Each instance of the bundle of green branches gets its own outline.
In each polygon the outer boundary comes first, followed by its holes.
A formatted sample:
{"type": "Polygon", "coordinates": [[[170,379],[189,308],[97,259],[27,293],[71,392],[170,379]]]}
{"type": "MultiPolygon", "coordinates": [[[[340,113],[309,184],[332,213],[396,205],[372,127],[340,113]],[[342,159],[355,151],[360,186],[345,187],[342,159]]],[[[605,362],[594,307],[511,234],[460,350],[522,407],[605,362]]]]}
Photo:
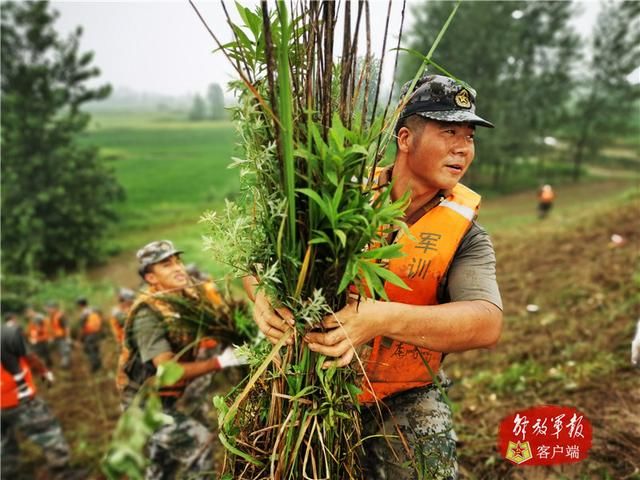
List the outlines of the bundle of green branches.
{"type": "Polygon", "coordinates": [[[342,55],[337,62],[334,57],[339,3],[323,2],[298,3],[290,7],[280,0],[271,9],[265,1],[254,11],[237,5],[242,24],[235,24],[226,14],[235,40],[223,45],[209,31],[242,78],[232,84],[240,101],[233,111],[244,156],[234,162],[241,170],[243,201],[238,204],[228,203],[225,215],[207,214],[213,232],[206,245],[218,261],[228,263],[240,275],[253,275],[277,308],[283,306],[293,311],[296,323],[272,349],[266,342],[251,350],[252,376],[225,400],[215,399],[220,412],[220,439],[227,449],[222,477],[228,479],[287,478],[341,479],[362,477],[358,459],[362,442],[358,400],[358,367],[323,369],[326,358],[309,350],[302,339],[308,331],[321,328],[321,319],[347,305],[350,287],[369,296],[385,298],[384,282],[403,285],[401,279],[384,268],[384,260],[399,256],[399,246],[387,244],[388,233],[401,227],[406,198],[391,202],[389,188],[378,195],[373,188],[373,175],[389,141],[394,120],[387,118],[389,99],[383,113],[379,107],[380,78],[386,47],[388,16],[381,60],[375,60],[370,46],[371,28],[368,2],[359,2],[353,12],[350,1],[342,5],[342,55]],[[365,51],[358,50],[365,37],[365,51]],[[284,346],[291,337],[294,344],[284,346]]]}
{"type": "MultiPolygon", "coordinates": [[[[174,321],[170,323],[169,328],[183,332],[190,337],[197,339],[208,338],[214,338],[224,346],[235,345],[241,345],[255,338],[255,330],[248,328],[245,318],[248,314],[248,307],[245,301],[229,299],[220,304],[214,304],[206,299],[204,292],[187,296],[178,294],[163,294],[158,296],[159,300],[166,304],[177,314],[174,321]]],[[[192,347],[197,348],[197,342],[192,347]]]]}

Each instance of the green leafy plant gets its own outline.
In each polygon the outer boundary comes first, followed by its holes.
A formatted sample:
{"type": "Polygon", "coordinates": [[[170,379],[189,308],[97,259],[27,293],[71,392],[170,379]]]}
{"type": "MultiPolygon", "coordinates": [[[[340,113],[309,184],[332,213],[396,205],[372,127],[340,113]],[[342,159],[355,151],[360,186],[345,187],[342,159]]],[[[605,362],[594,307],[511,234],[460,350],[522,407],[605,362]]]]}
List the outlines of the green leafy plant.
{"type": "Polygon", "coordinates": [[[158,392],[158,388],[175,384],[182,377],[184,370],[177,362],[168,362],[159,366],[156,375],[150,379],[141,389],[118,421],[110,446],[101,464],[102,470],[108,479],[119,479],[124,475],[130,479],[139,480],[143,479],[145,470],[149,462],[146,456],[145,449],[147,442],[153,433],[163,426],[173,421],[171,417],[163,413],[162,405],[158,392]]]}
{"type": "Polygon", "coordinates": [[[238,96],[238,105],[233,111],[244,156],[233,163],[240,168],[243,201],[228,205],[224,215],[207,214],[213,232],[206,243],[218,261],[227,262],[239,275],[253,275],[275,304],[291,309],[297,322],[270,352],[258,347],[252,361],[252,376],[226,399],[215,399],[220,415],[220,440],[228,450],[222,474],[236,478],[361,478],[358,455],[362,443],[358,400],[360,377],[356,368],[322,368],[327,358],[310,351],[302,339],[308,331],[321,328],[322,319],[347,305],[350,285],[359,293],[385,299],[384,282],[405,286],[401,279],[385,268],[385,261],[400,255],[399,246],[387,244],[389,234],[405,227],[401,219],[408,199],[390,200],[391,188],[379,193],[372,178],[391,138],[391,129],[398,111],[378,110],[380,74],[384,57],[375,62],[369,43],[364,57],[357,56],[360,28],[371,34],[367,1],[358,3],[356,22],[352,23],[350,3],[343,11],[343,56],[334,64],[333,47],[338,11],[336,2],[296,3],[291,17],[285,2],[279,1],[272,12],[265,1],[255,11],[236,5],[243,24],[229,23],[235,40],[219,47],[236,67],[241,80],[231,83],[238,96]],[[294,345],[282,347],[290,337],[294,345]],[[368,103],[374,86],[373,104],[368,103]]]}

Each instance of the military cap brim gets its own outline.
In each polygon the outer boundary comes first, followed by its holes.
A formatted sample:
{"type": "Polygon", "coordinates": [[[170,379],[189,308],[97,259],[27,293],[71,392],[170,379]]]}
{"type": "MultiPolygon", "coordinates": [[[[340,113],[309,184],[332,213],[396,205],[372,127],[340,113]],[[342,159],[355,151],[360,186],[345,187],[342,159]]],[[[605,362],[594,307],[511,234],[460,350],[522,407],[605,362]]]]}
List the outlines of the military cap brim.
{"type": "Polygon", "coordinates": [[[496,128],[493,124],[477,115],[469,111],[456,110],[454,111],[434,111],[416,112],[416,115],[422,116],[424,118],[445,122],[462,123],[468,123],[473,125],[491,128],[496,128]]]}

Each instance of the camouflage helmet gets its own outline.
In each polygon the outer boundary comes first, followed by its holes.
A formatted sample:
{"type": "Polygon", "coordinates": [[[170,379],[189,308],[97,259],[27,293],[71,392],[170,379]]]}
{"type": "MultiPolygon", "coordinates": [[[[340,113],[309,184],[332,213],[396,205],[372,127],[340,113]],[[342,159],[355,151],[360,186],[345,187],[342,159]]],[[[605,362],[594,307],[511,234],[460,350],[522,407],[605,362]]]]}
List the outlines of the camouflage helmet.
{"type": "MultiPolygon", "coordinates": [[[[493,124],[475,114],[475,108],[476,92],[467,85],[448,77],[440,75],[426,75],[418,80],[409,100],[403,109],[399,119],[403,119],[415,114],[419,115],[425,118],[439,121],[461,123],[468,123],[479,126],[494,128],[493,124]]],[[[401,92],[401,99],[406,95],[412,82],[408,82],[403,85],[401,92]]]]}
{"type": "Polygon", "coordinates": [[[171,241],[166,240],[152,242],[146,245],[137,251],[136,257],[137,257],[139,264],[139,272],[141,276],[144,276],[150,266],[160,262],[172,256],[177,255],[184,252],[176,249],[171,241]]]}

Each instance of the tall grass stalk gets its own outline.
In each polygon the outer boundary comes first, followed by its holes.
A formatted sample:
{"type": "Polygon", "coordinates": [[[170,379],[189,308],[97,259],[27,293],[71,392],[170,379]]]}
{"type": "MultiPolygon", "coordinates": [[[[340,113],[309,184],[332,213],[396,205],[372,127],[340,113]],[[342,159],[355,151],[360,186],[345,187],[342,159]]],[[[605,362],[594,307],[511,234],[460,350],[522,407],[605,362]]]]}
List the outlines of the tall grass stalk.
{"type": "Polygon", "coordinates": [[[384,107],[384,115],[376,115],[381,72],[372,67],[370,14],[368,2],[358,2],[354,25],[351,2],[298,2],[287,8],[285,1],[277,1],[274,8],[263,1],[255,11],[236,4],[241,23],[229,22],[234,39],[223,45],[211,31],[219,47],[236,68],[241,79],[231,84],[239,99],[234,111],[243,156],[234,160],[240,170],[243,196],[239,204],[229,204],[225,216],[208,215],[213,232],[207,243],[217,259],[234,266],[239,275],[253,275],[276,306],[291,309],[296,323],[273,348],[265,341],[248,350],[253,374],[226,399],[215,399],[220,414],[220,437],[227,450],[222,478],[327,479],[362,478],[358,457],[362,442],[358,398],[360,377],[356,368],[322,368],[327,358],[310,351],[302,339],[308,331],[322,329],[321,319],[347,305],[350,285],[358,292],[385,299],[384,282],[404,285],[400,278],[384,268],[384,260],[400,256],[399,246],[386,244],[389,232],[405,227],[401,220],[408,198],[391,201],[389,189],[377,195],[365,178],[383,154],[390,137],[384,131],[389,104],[384,107]],[[342,15],[342,55],[337,62],[333,54],[338,16],[342,15]],[[368,94],[375,87],[376,102],[368,106],[368,94]],[[366,41],[366,56],[359,54],[363,36],[366,41]],[[284,346],[289,337],[294,344],[284,346]]]}

